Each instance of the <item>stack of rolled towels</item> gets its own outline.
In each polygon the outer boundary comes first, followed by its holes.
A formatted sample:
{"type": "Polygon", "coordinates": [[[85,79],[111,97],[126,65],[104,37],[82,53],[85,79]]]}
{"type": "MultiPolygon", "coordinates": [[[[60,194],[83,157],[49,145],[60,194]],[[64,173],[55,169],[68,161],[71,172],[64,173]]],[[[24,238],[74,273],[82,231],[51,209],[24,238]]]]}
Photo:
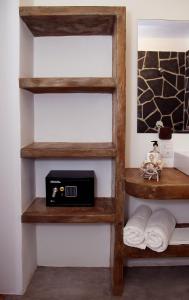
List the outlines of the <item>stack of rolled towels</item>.
{"type": "Polygon", "coordinates": [[[152,212],[151,208],[145,205],[141,205],[136,209],[134,213],[128,221],[124,229],[123,238],[126,245],[133,247],[144,249],[147,247],[157,252],[162,252],[166,250],[169,244],[179,244],[178,237],[180,238],[180,244],[184,240],[189,242],[189,228],[179,228],[175,230],[176,223],[176,219],[171,213],[171,212],[164,208],[158,209],[152,212]],[[178,230],[181,230],[180,235],[178,230]]]}

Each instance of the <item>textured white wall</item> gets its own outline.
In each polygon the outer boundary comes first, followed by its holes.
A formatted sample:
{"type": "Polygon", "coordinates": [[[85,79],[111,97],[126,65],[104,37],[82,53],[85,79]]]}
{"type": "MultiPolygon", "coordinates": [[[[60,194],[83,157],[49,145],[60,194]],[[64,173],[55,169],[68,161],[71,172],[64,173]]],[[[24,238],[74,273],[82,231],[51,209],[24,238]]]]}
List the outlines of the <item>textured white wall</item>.
{"type": "Polygon", "coordinates": [[[0,135],[1,139],[0,156],[0,168],[1,172],[0,179],[0,293],[18,293],[22,291],[22,246],[20,214],[21,214],[21,189],[20,180],[21,176],[20,167],[20,122],[19,99],[19,88],[18,84],[19,70],[19,29],[18,6],[18,1],[6,0],[8,1],[0,1],[0,27],[1,45],[0,68],[0,90],[1,94],[0,107],[0,135]]]}
{"type": "Polygon", "coordinates": [[[112,140],[112,127],[111,123],[112,111],[112,96],[107,94],[75,94],[63,94],[35,95],[35,141],[45,141],[85,142],[107,142],[112,140]]]}
{"type": "Polygon", "coordinates": [[[184,52],[189,49],[189,21],[177,21],[171,20],[173,21],[161,20],[139,20],[138,23],[138,50],[155,51],[173,51],[184,52]]]}
{"type": "Polygon", "coordinates": [[[138,43],[138,50],[153,51],[173,51],[184,52],[188,50],[189,48],[189,38],[182,38],[184,37],[176,38],[161,38],[143,37],[140,35],[139,34],[138,43]]]}
{"type": "Polygon", "coordinates": [[[63,266],[72,267],[89,267],[93,266],[96,267],[109,266],[109,262],[110,242],[109,238],[110,236],[110,226],[103,224],[76,224],[65,224],[61,226],[56,224],[52,225],[48,224],[44,225],[40,224],[42,225],[37,226],[37,252],[38,264],[44,266],[55,266],[59,267],[63,266]]]}
{"type": "Polygon", "coordinates": [[[34,39],[35,51],[35,57],[34,72],[35,76],[48,77],[48,76],[61,77],[67,76],[68,77],[92,77],[99,76],[104,77],[111,76],[112,72],[112,67],[111,63],[112,59],[111,52],[112,54],[112,38],[109,36],[67,36],[63,37],[38,37],[34,39]]]}
{"type": "Polygon", "coordinates": [[[129,2],[125,0],[70,0],[33,0],[35,6],[57,6],[61,5],[70,6],[109,6],[122,6],[127,4],[129,2]]]}
{"type": "Polygon", "coordinates": [[[34,5],[34,0],[20,0],[19,3],[20,6],[30,6],[34,5]]]}
{"type": "MultiPolygon", "coordinates": [[[[24,292],[32,276],[37,264],[36,253],[36,229],[35,225],[29,224],[22,224],[22,271],[23,285],[22,292],[24,292]]],[[[34,99],[33,94],[29,92],[24,90],[20,90],[20,108],[21,140],[21,147],[34,141],[34,99]]],[[[33,36],[25,24],[21,19],[20,22],[20,77],[33,77],[33,36]]],[[[35,188],[34,183],[35,179],[34,172],[34,160],[22,159],[21,164],[21,199],[22,211],[24,211],[30,204],[34,197],[35,188]]]]}
{"type": "MultiPolygon", "coordinates": [[[[75,93],[73,94],[61,94],[35,95],[34,115],[35,123],[35,141],[96,142],[112,141],[112,96],[108,94],[101,94],[75,93]]],[[[34,75],[48,77],[78,77],[112,77],[112,37],[90,36],[88,37],[54,37],[36,38],[34,42],[34,75]]],[[[110,225],[68,225],[62,224],[57,226],[45,225],[37,225],[37,255],[38,265],[65,266],[109,266],[110,246],[110,225]],[[81,250],[74,254],[76,248],[81,250]]],[[[36,190],[36,196],[45,196],[45,183],[44,179],[50,170],[55,169],[87,169],[94,170],[97,178],[96,196],[110,196],[111,192],[111,160],[98,159],[94,160],[69,159],[65,160],[38,160],[35,162],[36,190]]]]}

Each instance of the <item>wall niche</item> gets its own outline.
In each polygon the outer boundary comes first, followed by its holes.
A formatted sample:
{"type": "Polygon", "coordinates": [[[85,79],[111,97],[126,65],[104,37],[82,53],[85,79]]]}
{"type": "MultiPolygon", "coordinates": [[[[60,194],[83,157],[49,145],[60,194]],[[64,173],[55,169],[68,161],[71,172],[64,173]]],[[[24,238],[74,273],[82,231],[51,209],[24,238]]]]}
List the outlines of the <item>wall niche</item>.
{"type": "MultiPolygon", "coordinates": [[[[142,25],[138,32],[144,34],[138,38],[138,73],[137,112],[137,133],[154,133],[158,130],[156,126],[157,121],[162,121],[164,126],[171,127],[174,132],[189,132],[189,51],[180,51],[176,50],[182,47],[175,44],[182,41],[182,39],[176,35],[176,39],[173,43],[173,38],[166,40],[164,35],[172,34],[171,26],[173,21],[155,21],[155,26],[151,19],[149,30],[144,24],[143,20],[142,25]],[[166,51],[170,45],[171,51],[166,51]],[[153,43],[156,38],[157,43],[153,43]],[[159,46],[160,50],[156,50],[159,46]],[[165,51],[163,50],[165,46],[165,51]]],[[[188,39],[189,42],[189,24],[187,21],[184,25],[187,29],[188,39]]],[[[181,21],[180,34],[183,29],[183,23],[181,21]]],[[[182,48],[186,48],[185,44],[182,48]]]]}

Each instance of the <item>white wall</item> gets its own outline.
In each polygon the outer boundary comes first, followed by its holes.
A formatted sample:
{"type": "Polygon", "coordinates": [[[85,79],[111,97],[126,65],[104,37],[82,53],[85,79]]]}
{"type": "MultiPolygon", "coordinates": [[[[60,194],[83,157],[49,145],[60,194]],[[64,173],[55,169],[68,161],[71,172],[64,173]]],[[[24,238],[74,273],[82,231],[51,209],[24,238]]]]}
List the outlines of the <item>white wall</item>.
{"type": "MultiPolygon", "coordinates": [[[[53,94],[35,95],[34,120],[35,118],[35,141],[100,142],[112,141],[112,95],[106,94],[75,93],[73,94],[53,94]]],[[[42,37],[34,39],[34,77],[112,77],[112,41],[111,37],[92,36],[86,37],[75,37],[42,37]]],[[[38,265],[59,266],[109,266],[110,248],[110,226],[105,224],[77,225],[62,224],[56,225],[38,225],[36,226],[37,232],[37,257],[38,265]]],[[[50,170],[55,169],[89,169],[94,170],[97,178],[97,187],[95,193],[98,196],[111,196],[111,159],[89,159],[85,160],[77,159],[66,159],[64,160],[36,160],[35,165],[36,189],[36,196],[41,196],[45,197],[45,183],[44,179],[50,170]]]]}
{"type": "Polygon", "coordinates": [[[33,0],[35,6],[60,6],[58,5],[67,6],[94,6],[92,5],[101,6],[125,6],[128,1],[124,0],[33,0]]]}
{"type": "MultiPolygon", "coordinates": [[[[36,228],[35,224],[28,224],[22,223],[22,271],[23,283],[22,292],[24,292],[30,280],[37,265],[36,252],[36,228]]],[[[24,90],[20,90],[20,107],[21,141],[21,147],[34,141],[34,99],[33,94],[29,92],[24,90]]],[[[21,19],[20,22],[20,77],[33,77],[33,36],[25,24],[21,19]]],[[[34,160],[22,159],[21,162],[21,198],[22,212],[29,206],[33,199],[35,194],[35,187],[34,160]]]]}
{"type": "Polygon", "coordinates": [[[101,94],[84,94],[63,94],[35,95],[35,141],[48,141],[55,142],[59,141],[72,142],[107,142],[112,140],[112,128],[111,123],[112,111],[111,100],[112,96],[107,94],[99,95],[101,94]]]}
{"type": "Polygon", "coordinates": [[[94,77],[99,76],[104,77],[111,76],[112,72],[112,67],[111,63],[112,59],[111,52],[112,54],[112,38],[109,36],[65,36],[63,37],[38,37],[34,39],[35,49],[35,57],[34,72],[35,76],[48,77],[48,76],[57,77],[78,77],[76,76],[85,77],[94,77]]]}
{"type": "Polygon", "coordinates": [[[20,0],[19,3],[20,1],[19,5],[22,6],[30,6],[34,5],[34,0],[20,0]]]}
{"type": "Polygon", "coordinates": [[[138,20],[138,50],[155,51],[171,51],[186,52],[189,48],[189,21],[181,21],[159,20],[138,20]]]}
{"type": "Polygon", "coordinates": [[[189,38],[181,38],[183,37],[177,38],[167,38],[169,37],[164,38],[158,37],[159,38],[147,37],[143,37],[139,35],[138,42],[138,50],[152,51],[169,51],[186,52],[189,48],[189,38]]]}
{"type": "Polygon", "coordinates": [[[110,235],[110,226],[103,224],[79,224],[75,225],[75,224],[54,225],[50,224],[45,225],[41,225],[37,226],[37,251],[38,265],[46,266],[69,267],[109,267],[110,243],[109,239],[110,235]]]}
{"type": "Polygon", "coordinates": [[[177,20],[164,20],[138,20],[138,50],[144,49],[154,51],[158,50],[161,51],[187,51],[189,47],[189,21],[177,20]]]}
{"type": "Polygon", "coordinates": [[[0,184],[0,268],[0,293],[18,293],[22,291],[22,238],[20,217],[21,213],[21,187],[20,180],[21,176],[20,163],[20,122],[18,76],[19,78],[19,29],[18,6],[18,1],[6,0],[8,1],[0,1],[0,27],[1,45],[0,68],[0,90],[1,94],[0,107],[1,116],[0,119],[0,135],[1,139],[0,156],[0,167],[1,171],[0,184]]]}
{"type": "Polygon", "coordinates": [[[8,1],[0,3],[0,16],[1,54],[0,83],[1,96],[0,107],[1,114],[0,123],[1,146],[0,153],[1,160],[0,165],[1,169],[0,210],[0,218],[1,222],[0,231],[0,293],[15,294],[19,294],[23,293],[32,275],[36,265],[35,227],[28,225],[21,225],[21,216],[22,210],[26,208],[33,198],[34,192],[33,177],[34,179],[34,164],[28,160],[20,161],[20,146],[33,140],[33,98],[31,94],[23,91],[19,92],[19,82],[18,80],[20,76],[32,76],[33,72],[32,49],[32,36],[28,34],[26,26],[20,26],[19,13],[18,9],[19,5],[18,1],[8,1]],[[21,35],[21,40],[19,46],[19,38],[21,35]],[[22,53],[18,50],[22,47],[22,53]]]}

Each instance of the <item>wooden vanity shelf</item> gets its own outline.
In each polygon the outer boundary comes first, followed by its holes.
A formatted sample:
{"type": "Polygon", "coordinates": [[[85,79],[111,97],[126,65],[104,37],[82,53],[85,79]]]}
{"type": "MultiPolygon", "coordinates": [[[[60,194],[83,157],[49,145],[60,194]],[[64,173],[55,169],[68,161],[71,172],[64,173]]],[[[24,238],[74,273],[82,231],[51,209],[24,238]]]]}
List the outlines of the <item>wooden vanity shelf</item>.
{"type": "Polygon", "coordinates": [[[138,198],[147,199],[167,200],[170,199],[174,200],[185,199],[189,199],[189,176],[186,175],[178,170],[174,168],[166,168],[162,170],[160,180],[159,182],[152,180],[144,179],[141,175],[141,171],[136,168],[129,168],[125,170],[125,189],[128,194],[138,198]]]}
{"type": "MultiPolygon", "coordinates": [[[[189,177],[175,168],[166,168],[162,170],[162,171],[159,183],[158,181],[145,179],[141,175],[141,171],[136,168],[127,168],[125,171],[125,189],[128,194],[133,196],[139,198],[150,200],[178,200],[189,199],[189,177]]],[[[123,255],[127,258],[157,258],[180,257],[189,257],[189,245],[170,245],[165,251],[160,253],[147,249],[143,250],[136,248],[123,245],[123,255]]],[[[189,224],[185,223],[183,224],[177,224],[176,228],[177,227],[189,227],[189,224]]]]}

